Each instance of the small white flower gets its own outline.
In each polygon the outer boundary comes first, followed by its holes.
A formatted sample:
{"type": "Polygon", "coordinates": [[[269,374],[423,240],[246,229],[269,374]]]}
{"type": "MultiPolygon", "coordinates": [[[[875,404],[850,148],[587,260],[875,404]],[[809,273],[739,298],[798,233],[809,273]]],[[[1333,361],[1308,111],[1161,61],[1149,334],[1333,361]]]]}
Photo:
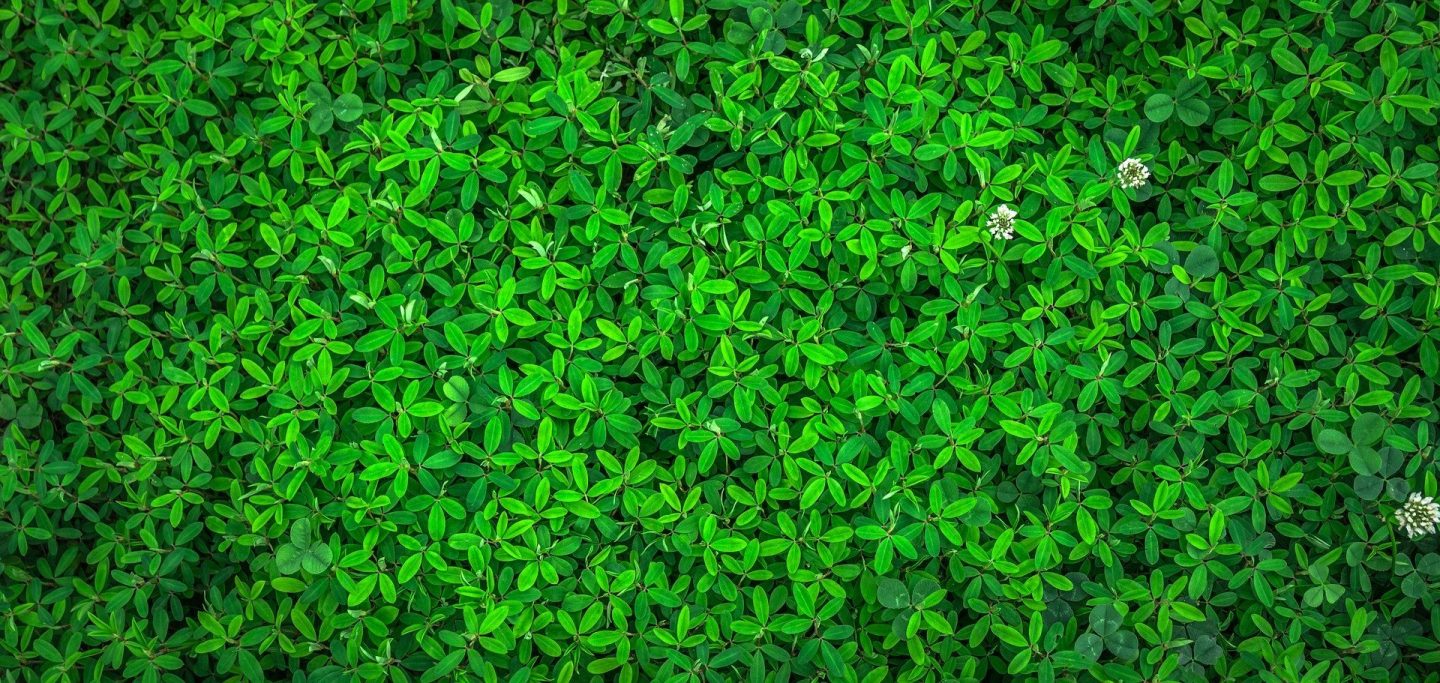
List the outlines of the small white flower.
{"type": "Polygon", "coordinates": [[[1411,538],[1436,533],[1437,526],[1440,522],[1440,505],[1431,497],[1424,496],[1418,493],[1411,493],[1409,498],[1395,513],[1395,521],[1407,534],[1411,538]]]}
{"type": "Polygon", "coordinates": [[[1015,237],[1014,224],[1017,212],[1003,204],[994,210],[987,220],[986,225],[992,237],[999,239],[1010,240],[1015,237]]]}
{"type": "Polygon", "coordinates": [[[1127,158],[1118,166],[1117,173],[1118,182],[1122,189],[1135,189],[1145,186],[1148,182],[1151,174],[1148,168],[1139,160],[1135,158],[1127,158]]]}

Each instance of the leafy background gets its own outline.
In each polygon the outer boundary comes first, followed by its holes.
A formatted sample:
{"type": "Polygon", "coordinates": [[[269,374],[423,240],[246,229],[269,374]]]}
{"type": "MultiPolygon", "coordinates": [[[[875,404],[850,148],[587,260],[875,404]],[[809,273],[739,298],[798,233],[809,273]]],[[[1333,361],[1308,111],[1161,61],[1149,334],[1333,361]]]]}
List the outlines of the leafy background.
{"type": "Polygon", "coordinates": [[[1439,559],[1434,538],[1398,538],[1391,513],[1411,490],[1434,494],[1440,241],[1436,201],[1440,36],[1433,2],[947,2],[323,0],[11,0],[0,12],[0,102],[4,247],[0,247],[0,464],[0,674],[6,681],[720,681],[1185,680],[1435,680],[1439,559]],[[1015,241],[991,239],[984,218],[1004,202],[1021,216],[1015,241]],[[1130,156],[1151,167],[1149,187],[1120,191],[1113,169],[1130,156]]]}

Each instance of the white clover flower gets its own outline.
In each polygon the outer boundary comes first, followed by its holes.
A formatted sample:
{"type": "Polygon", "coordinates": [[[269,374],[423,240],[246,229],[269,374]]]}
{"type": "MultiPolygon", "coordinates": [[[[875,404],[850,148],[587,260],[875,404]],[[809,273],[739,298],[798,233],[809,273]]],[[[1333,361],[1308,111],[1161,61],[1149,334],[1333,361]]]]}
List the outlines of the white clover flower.
{"type": "Polygon", "coordinates": [[[986,226],[993,238],[1009,240],[1015,238],[1014,223],[1018,213],[1003,203],[987,218],[986,226]]]}
{"type": "Polygon", "coordinates": [[[1440,505],[1431,497],[1424,496],[1418,493],[1411,493],[1409,498],[1395,513],[1395,521],[1407,534],[1411,538],[1436,533],[1437,523],[1440,523],[1440,505]]]}
{"type": "Polygon", "coordinates": [[[1135,189],[1145,186],[1148,182],[1151,174],[1148,168],[1139,160],[1135,158],[1128,158],[1119,164],[1117,171],[1117,178],[1122,189],[1135,189]]]}

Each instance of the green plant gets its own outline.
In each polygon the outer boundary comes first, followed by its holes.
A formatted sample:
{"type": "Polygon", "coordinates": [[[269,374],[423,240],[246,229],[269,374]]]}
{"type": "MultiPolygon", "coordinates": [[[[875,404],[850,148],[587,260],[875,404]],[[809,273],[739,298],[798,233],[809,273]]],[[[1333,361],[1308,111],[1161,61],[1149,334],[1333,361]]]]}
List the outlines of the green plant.
{"type": "Polygon", "coordinates": [[[1440,547],[1424,526],[1436,493],[1440,232],[1436,217],[1440,30],[1433,2],[1059,2],[326,0],[322,2],[13,0],[0,10],[0,670],[3,681],[979,681],[1436,680],[1440,547]]]}

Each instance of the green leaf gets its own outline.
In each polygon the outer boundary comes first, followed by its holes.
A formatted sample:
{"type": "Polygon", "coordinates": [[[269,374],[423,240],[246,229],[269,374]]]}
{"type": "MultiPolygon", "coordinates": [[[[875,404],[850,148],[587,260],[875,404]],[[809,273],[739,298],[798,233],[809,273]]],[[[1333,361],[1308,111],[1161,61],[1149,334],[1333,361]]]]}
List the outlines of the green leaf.
{"type": "Polygon", "coordinates": [[[504,69],[498,72],[494,76],[494,80],[500,83],[509,83],[521,81],[528,77],[531,71],[530,67],[522,66],[517,66],[504,69]]]}
{"type": "Polygon", "coordinates": [[[290,530],[290,541],[293,545],[301,547],[308,547],[312,542],[312,532],[310,520],[303,518],[299,518],[293,523],[290,530]]]}
{"type": "Polygon", "coordinates": [[[1207,278],[1216,275],[1219,271],[1219,258],[1214,249],[1206,245],[1199,245],[1187,255],[1183,266],[1186,273],[1197,278],[1207,278]]]}
{"type": "Polygon", "coordinates": [[[286,544],[279,547],[276,552],[276,567],[282,574],[292,574],[296,573],[301,569],[304,559],[304,550],[292,544],[286,544]]]}
{"type": "Polygon", "coordinates": [[[1187,622],[1200,622],[1205,620],[1205,615],[1201,610],[1192,605],[1185,603],[1176,602],[1171,604],[1172,609],[1176,617],[1187,622]]]}
{"type": "Polygon", "coordinates": [[[1098,606],[1091,610],[1089,617],[1090,629],[1102,638],[1106,638],[1117,632],[1123,622],[1121,615],[1113,606],[1107,604],[1098,606]]]}
{"type": "Polygon", "coordinates": [[[463,377],[459,376],[455,376],[448,379],[444,385],[443,391],[445,398],[454,402],[461,403],[468,401],[471,391],[469,382],[463,377]]]}
{"type": "Polygon", "coordinates": [[[1208,120],[1211,112],[1209,105],[1203,100],[1194,98],[1178,101],[1176,105],[1176,113],[1181,122],[1187,126],[1200,126],[1208,120]]]}
{"type": "Polygon", "coordinates": [[[1138,658],[1140,652],[1138,639],[1134,632],[1128,631],[1118,631],[1104,638],[1106,648],[1121,661],[1132,661],[1138,658]]]}
{"type": "Polygon", "coordinates": [[[882,577],[877,585],[877,596],[881,605],[888,608],[897,609],[910,606],[910,598],[907,588],[901,581],[882,577]]]}
{"type": "Polygon", "coordinates": [[[328,106],[322,109],[318,107],[312,110],[309,117],[309,125],[311,132],[318,135],[322,135],[328,132],[332,128],[335,116],[332,110],[328,106]]]}
{"type": "Polygon", "coordinates": [[[1348,454],[1353,448],[1351,441],[1340,431],[1333,429],[1325,429],[1320,431],[1316,438],[1316,443],[1322,452],[1333,454],[1348,454]]]}
{"type": "Polygon", "coordinates": [[[1387,427],[1384,418],[1374,413],[1362,413],[1353,424],[1351,435],[1354,442],[1361,445],[1372,446],[1380,442],[1387,427]]]}
{"type": "Polygon", "coordinates": [[[301,567],[307,572],[314,574],[320,574],[328,568],[333,558],[333,553],[330,546],[317,542],[304,551],[301,558],[301,567]]]}
{"type": "Polygon", "coordinates": [[[1176,109],[1176,103],[1173,97],[1165,93],[1155,93],[1146,100],[1144,106],[1144,112],[1146,117],[1153,122],[1162,123],[1170,119],[1176,109]]]}
{"type": "Polygon", "coordinates": [[[359,96],[353,93],[347,93],[339,96],[333,102],[332,109],[334,117],[343,122],[353,122],[363,114],[363,104],[359,96]]]}
{"type": "Polygon", "coordinates": [[[1075,651],[1082,657],[1084,662],[1096,662],[1103,653],[1104,643],[1102,637],[1093,633],[1083,633],[1075,641],[1075,651]]]}

